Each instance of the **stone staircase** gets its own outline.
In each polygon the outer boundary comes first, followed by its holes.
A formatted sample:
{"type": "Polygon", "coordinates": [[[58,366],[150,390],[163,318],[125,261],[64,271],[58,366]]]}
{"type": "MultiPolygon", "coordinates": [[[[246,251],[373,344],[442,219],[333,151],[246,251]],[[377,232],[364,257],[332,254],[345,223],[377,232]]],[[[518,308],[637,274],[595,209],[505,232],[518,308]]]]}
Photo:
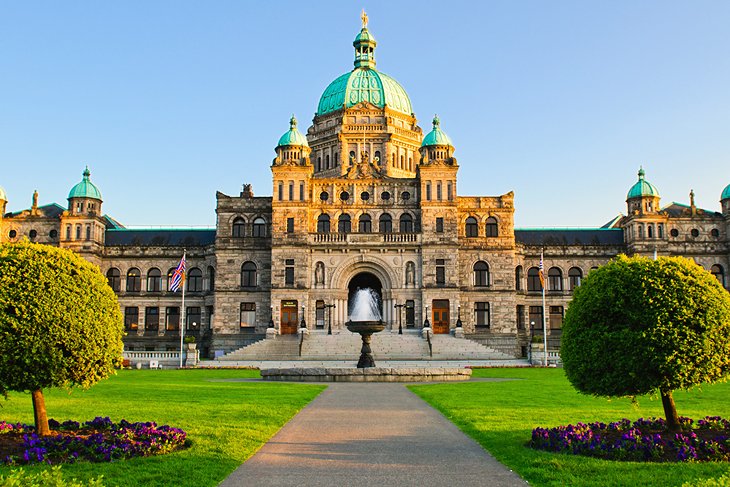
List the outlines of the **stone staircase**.
{"type": "MultiPolygon", "coordinates": [[[[223,361],[279,361],[292,360],[315,361],[356,361],[359,356],[362,343],[360,335],[345,330],[331,335],[321,332],[312,332],[306,336],[302,345],[302,354],[299,356],[299,337],[294,335],[277,336],[276,338],[263,340],[230,353],[217,359],[223,361]]],[[[515,357],[471,340],[456,338],[450,335],[432,335],[433,356],[429,354],[428,342],[416,331],[409,330],[400,335],[387,331],[372,335],[371,346],[375,360],[511,360],[515,357]]]]}

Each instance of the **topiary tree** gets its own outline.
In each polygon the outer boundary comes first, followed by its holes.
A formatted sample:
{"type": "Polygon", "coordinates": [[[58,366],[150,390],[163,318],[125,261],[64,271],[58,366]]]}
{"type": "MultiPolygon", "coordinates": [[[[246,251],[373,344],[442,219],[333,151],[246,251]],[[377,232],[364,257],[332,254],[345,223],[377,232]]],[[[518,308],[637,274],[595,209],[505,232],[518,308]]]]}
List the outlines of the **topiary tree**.
{"type": "Polygon", "coordinates": [[[672,391],[726,379],[730,372],[730,295],[713,276],[688,259],[678,257],[654,259],[620,256],[608,264],[591,272],[577,289],[564,320],[561,348],[561,356],[567,378],[578,391],[597,396],[631,396],[660,392],[668,428],[675,431],[680,428],[672,391]]]}
{"type": "Polygon", "coordinates": [[[114,373],[114,366],[121,362],[123,327],[122,317],[116,297],[98,268],[71,251],[43,245],[24,242],[0,245],[0,391],[6,398],[8,391],[31,392],[36,430],[39,435],[46,435],[50,433],[42,389],[53,387],[89,386],[114,373]]]}

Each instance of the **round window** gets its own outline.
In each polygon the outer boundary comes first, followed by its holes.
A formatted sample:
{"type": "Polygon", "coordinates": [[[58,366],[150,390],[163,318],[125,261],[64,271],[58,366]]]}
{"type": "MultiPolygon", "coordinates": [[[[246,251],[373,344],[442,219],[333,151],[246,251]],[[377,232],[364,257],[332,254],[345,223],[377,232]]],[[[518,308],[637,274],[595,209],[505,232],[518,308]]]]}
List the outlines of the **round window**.
{"type": "Polygon", "coordinates": [[[31,231],[30,229],[29,235],[30,239],[35,239],[37,236],[37,231],[33,229],[31,231]]]}
{"type": "Polygon", "coordinates": [[[391,194],[387,191],[386,191],[382,193],[381,198],[386,201],[390,199],[391,198],[391,194]]]}
{"type": "Polygon", "coordinates": [[[671,229],[670,234],[673,237],[678,237],[679,235],[679,233],[677,229],[671,229]]]}
{"type": "Polygon", "coordinates": [[[320,195],[320,200],[323,201],[327,201],[329,197],[329,195],[326,191],[322,191],[320,195]]]}
{"type": "Polygon", "coordinates": [[[401,196],[402,200],[406,201],[410,199],[410,193],[406,191],[401,194],[401,196]]]}
{"type": "Polygon", "coordinates": [[[57,238],[58,234],[59,233],[55,230],[51,230],[49,233],[50,238],[54,239],[57,238]]]}
{"type": "Polygon", "coordinates": [[[711,236],[715,238],[718,238],[719,236],[719,230],[717,229],[712,229],[711,232],[711,236]]]}
{"type": "Polygon", "coordinates": [[[369,200],[370,195],[369,194],[367,191],[365,191],[361,193],[361,198],[364,202],[365,201],[369,200]]]}
{"type": "Polygon", "coordinates": [[[692,229],[691,232],[692,237],[696,237],[695,238],[699,236],[699,230],[695,229],[692,229]]]}
{"type": "Polygon", "coordinates": [[[350,195],[349,194],[347,191],[344,191],[340,193],[340,199],[344,201],[348,200],[350,195]]]}
{"type": "Polygon", "coordinates": [[[17,234],[16,230],[10,230],[8,236],[9,234],[9,238],[13,239],[14,238],[18,235],[17,234]]]}

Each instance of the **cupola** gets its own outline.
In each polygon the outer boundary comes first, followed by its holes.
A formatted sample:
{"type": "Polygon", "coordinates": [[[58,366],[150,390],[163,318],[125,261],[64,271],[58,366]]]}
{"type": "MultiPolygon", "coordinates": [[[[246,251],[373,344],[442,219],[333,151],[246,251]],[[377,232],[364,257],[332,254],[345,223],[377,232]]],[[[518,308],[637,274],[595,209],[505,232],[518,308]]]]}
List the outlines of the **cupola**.
{"type": "Polygon", "coordinates": [[[453,157],[454,147],[452,141],[444,131],[440,127],[440,121],[439,116],[435,115],[432,122],[433,126],[432,130],[425,136],[421,144],[421,164],[438,163],[454,163],[453,157]]]}
{"type": "Polygon", "coordinates": [[[730,215],[730,183],[724,189],[721,195],[721,199],[720,199],[723,211],[726,215],[730,215]]]}
{"type": "Polygon", "coordinates": [[[68,198],[69,204],[69,210],[71,214],[101,214],[102,195],[99,189],[90,181],[90,173],[88,165],[82,173],[82,181],[78,183],[70,190],[68,198]]]}
{"type": "Polygon", "coordinates": [[[640,213],[638,214],[649,213],[656,213],[659,209],[659,203],[660,197],[658,189],[645,179],[645,172],[641,166],[638,172],[638,180],[630,189],[627,195],[627,202],[629,214],[640,213]]]}
{"type": "Polygon", "coordinates": [[[277,156],[274,160],[274,165],[300,165],[307,164],[311,150],[306,138],[297,128],[297,120],[293,114],[290,120],[290,129],[280,137],[276,149],[277,156]]]}

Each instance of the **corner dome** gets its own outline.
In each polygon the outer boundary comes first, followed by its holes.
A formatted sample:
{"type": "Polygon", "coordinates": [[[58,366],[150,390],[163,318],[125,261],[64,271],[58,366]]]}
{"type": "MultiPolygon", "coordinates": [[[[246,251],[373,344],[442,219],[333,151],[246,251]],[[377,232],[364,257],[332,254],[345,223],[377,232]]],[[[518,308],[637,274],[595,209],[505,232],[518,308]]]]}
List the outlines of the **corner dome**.
{"type": "Polygon", "coordinates": [[[453,143],[446,133],[440,129],[440,120],[438,116],[434,116],[433,121],[433,127],[432,131],[427,134],[424,138],[422,142],[421,147],[432,146],[449,146],[453,147],[453,143]]]}
{"type": "Polygon", "coordinates": [[[660,197],[659,192],[656,187],[644,179],[645,173],[641,167],[638,173],[638,180],[630,189],[627,196],[627,199],[649,196],[652,197],[660,197]]]}
{"type": "Polygon", "coordinates": [[[284,146],[302,146],[309,147],[308,142],[306,138],[302,133],[298,131],[297,126],[297,121],[293,114],[290,120],[290,129],[284,134],[280,137],[278,142],[277,147],[284,146]]]}
{"type": "MultiPolygon", "coordinates": [[[[726,199],[730,199],[730,183],[729,185],[725,187],[721,195],[721,201],[726,199]]],[[[1,187],[0,189],[1,191],[1,187]]]]}
{"type": "Polygon", "coordinates": [[[85,198],[102,200],[101,192],[99,190],[90,180],[90,172],[87,165],[84,171],[82,181],[74,186],[69,193],[68,199],[77,198],[85,198]]]}
{"type": "Polygon", "coordinates": [[[363,12],[363,24],[361,30],[354,40],[355,53],[354,68],[351,72],[343,74],[330,83],[320,98],[316,115],[322,115],[345,108],[349,108],[363,102],[368,102],[380,108],[387,107],[410,116],[413,112],[411,102],[404,88],[393,78],[375,69],[376,63],[374,56],[374,50],[377,43],[367,28],[367,15],[363,12]]]}

